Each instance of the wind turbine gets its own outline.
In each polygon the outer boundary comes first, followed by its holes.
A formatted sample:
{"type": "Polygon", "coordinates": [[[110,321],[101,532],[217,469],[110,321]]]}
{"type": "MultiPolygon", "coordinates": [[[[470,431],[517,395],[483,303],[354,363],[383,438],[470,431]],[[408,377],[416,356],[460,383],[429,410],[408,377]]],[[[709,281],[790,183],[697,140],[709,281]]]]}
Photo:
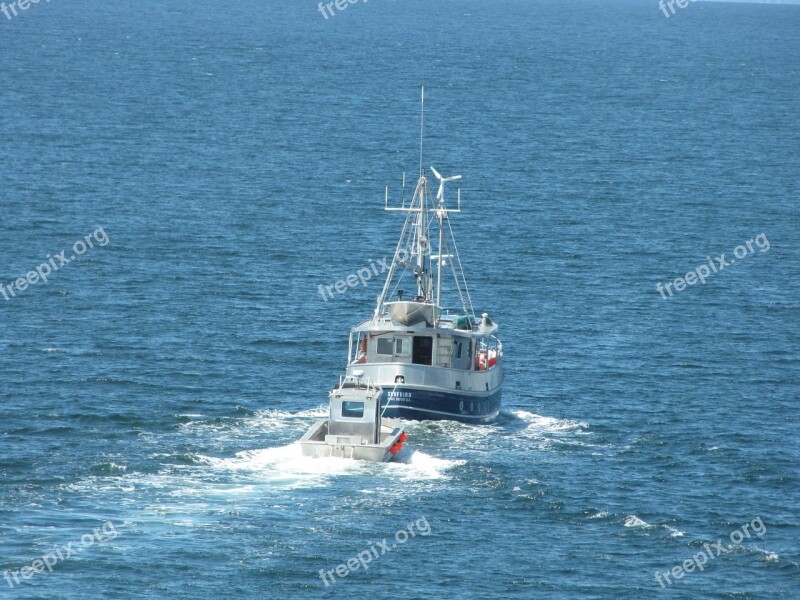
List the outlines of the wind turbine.
{"type": "MultiPolygon", "coordinates": [[[[445,178],[431,165],[431,170],[440,183],[439,189],[436,197],[439,202],[439,206],[435,211],[438,219],[439,229],[438,254],[429,258],[437,260],[436,297],[436,305],[440,307],[442,270],[447,258],[452,258],[450,254],[443,255],[443,223],[449,212],[444,203],[444,188],[446,183],[459,180],[462,176],[458,175],[445,178]]],[[[459,192],[459,209],[455,212],[460,212],[460,189],[459,192]]]]}
{"type": "Polygon", "coordinates": [[[436,198],[441,202],[439,203],[444,203],[444,187],[445,183],[446,183],[458,180],[462,178],[462,176],[458,175],[445,178],[431,165],[431,170],[440,183],[439,189],[436,198]]]}

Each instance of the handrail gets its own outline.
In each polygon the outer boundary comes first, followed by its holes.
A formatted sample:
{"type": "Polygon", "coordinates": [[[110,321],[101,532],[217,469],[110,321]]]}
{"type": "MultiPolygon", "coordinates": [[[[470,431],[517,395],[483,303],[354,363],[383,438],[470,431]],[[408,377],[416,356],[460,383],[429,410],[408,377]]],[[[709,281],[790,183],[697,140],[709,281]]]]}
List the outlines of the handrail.
{"type": "Polygon", "coordinates": [[[336,389],[341,390],[348,382],[354,385],[357,389],[365,389],[369,392],[374,393],[378,389],[370,377],[357,376],[353,375],[345,375],[344,377],[340,375],[339,384],[336,389]]]}

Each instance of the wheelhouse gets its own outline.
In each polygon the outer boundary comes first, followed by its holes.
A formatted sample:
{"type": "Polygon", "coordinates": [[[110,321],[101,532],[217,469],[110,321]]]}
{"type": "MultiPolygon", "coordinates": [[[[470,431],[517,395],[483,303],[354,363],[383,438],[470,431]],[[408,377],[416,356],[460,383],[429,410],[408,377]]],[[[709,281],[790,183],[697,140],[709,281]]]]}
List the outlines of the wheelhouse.
{"type": "Polygon", "coordinates": [[[386,330],[366,331],[355,328],[350,335],[348,365],[400,364],[422,365],[467,371],[485,371],[498,367],[502,354],[502,343],[493,335],[476,335],[469,332],[457,332],[450,330],[386,330]]]}

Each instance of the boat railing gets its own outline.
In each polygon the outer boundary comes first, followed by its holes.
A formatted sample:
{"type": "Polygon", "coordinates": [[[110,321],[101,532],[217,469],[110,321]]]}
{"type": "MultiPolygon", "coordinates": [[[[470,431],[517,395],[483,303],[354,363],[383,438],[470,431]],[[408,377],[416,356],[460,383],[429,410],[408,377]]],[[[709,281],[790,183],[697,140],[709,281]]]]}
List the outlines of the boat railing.
{"type": "Polygon", "coordinates": [[[495,336],[489,336],[490,343],[480,343],[478,349],[475,360],[475,370],[480,371],[485,371],[490,370],[498,366],[503,356],[503,346],[501,341],[495,336]]]}
{"type": "Polygon", "coordinates": [[[356,371],[355,373],[346,375],[340,375],[338,387],[333,391],[344,389],[365,389],[369,393],[374,393],[378,389],[370,377],[364,377],[363,372],[356,371]]]}

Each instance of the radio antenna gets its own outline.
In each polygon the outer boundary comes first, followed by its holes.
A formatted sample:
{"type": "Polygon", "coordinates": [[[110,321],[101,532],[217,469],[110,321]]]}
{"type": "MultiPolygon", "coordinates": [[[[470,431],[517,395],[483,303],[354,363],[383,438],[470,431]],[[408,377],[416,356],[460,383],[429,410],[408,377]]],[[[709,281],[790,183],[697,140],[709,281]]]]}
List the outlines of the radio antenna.
{"type": "Polygon", "coordinates": [[[423,165],[423,142],[424,120],[424,83],[421,88],[421,108],[420,131],[420,159],[419,174],[420,178],[423,177],[424,172],[423,165]]]}

